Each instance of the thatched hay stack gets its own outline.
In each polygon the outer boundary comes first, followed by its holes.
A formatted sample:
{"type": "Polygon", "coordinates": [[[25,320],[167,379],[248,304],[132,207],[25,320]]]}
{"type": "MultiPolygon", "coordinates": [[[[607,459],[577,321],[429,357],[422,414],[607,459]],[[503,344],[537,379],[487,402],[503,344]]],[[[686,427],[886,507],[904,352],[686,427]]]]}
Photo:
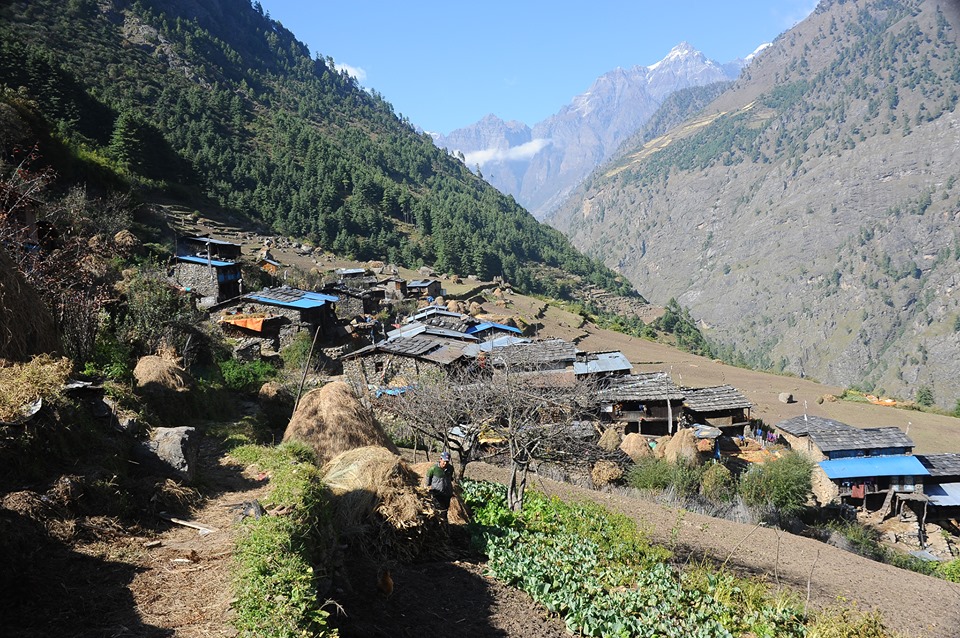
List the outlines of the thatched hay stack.
{"type": "Polygon", "coordinates": [[[294,397],[290,390],[280,383],[273,381],[268,381],[261,386],[258,393],[258,403],[265,419],[272,428],[286,425],[292,413],[294,405],[294,397]]]}
{"type": "Polygon", "coordinates": [[[148,355],[139,360],[134,370],[134,376],[138,390],[148,394],[164,394],[185,392],[193,388],[194,382],[188,373],[167,357],[156,355],[148,355]]]}
{"type": "Polygon", "coordinates": [[[140,240],[131,231],[124,229],[114,234],[114,242],[121,251],[127,254],[138,252],[141,246],[140,240]]]}
{"type": "Polygon", "coordinates": [[[630,433],[625,436],[619,447],[621,451],[627,454],[634,462],[638,462],[640,459],[653,456],[654,454],[648,443],[646,438],[637,433],[630,433]]]}
{"type": "Polygon", "coordinates": [[[669,435],[664,435],[654,440],[655,447],[653,448],[654,456],[660,459],[665,458],[666,448],[667,444],[671,441],[672,437],[669,435]]]}
{"type": "Polygon", "coordinates": [[[615,483],[623,478],[623,471],[621,467],[612,461],[606,460],[599,460],[592,469],[591,476],[595,487],[601,487],[615,483]]]}
{"type": "Polygon", "coordinates": [[[323,464],[342,452],[366,446],[382,446],[397,455],[399,451],[386,435],[369,408],[363,405],[354,390],[345,382],[332,382],[303,396],[284,433],[283,441],[297,440],[311,446],[316,452],[319,464],[323,464]]]}
{"type": "Polygon", "coordinates": [[[664,450],[664,458],[668,461],[675,463],[680,462],[687,462],[693,464],[698,463],[701,459],[697,447],[697,440],[693,430],[689,428],[681,428],[667,443],[664,450]]]}
{"type": "Polygon", "coordinates": [[[375,559],[388,557],[392,560],[407,561],[419,554],[430,530],[437,530],[438,515],[432,500],[424,489],[418,487],[418,477],[396,453],[379,446],[367,446],[349,450],[337,455],[322,467],[323,481],[333,494],[332,501],[336,528],[348,538],[352,536],[362,541],[357,548],[369,557],[375,559]]]}
{"type": "Polygon", "coordinates": [[[17,362],[23,362],[38,354],[57,352],[60,347],[59,338],[54,320],[34,289],[22,277],[5,251],[0,246],[0,359],[17,362]]]}
{"type": "Polygon", "coordinates": [[[603,433],[597,445],[602,449],[612,452],[619,448],[621,441],[621,435],[616,427],[608,427],[603,433]]]}

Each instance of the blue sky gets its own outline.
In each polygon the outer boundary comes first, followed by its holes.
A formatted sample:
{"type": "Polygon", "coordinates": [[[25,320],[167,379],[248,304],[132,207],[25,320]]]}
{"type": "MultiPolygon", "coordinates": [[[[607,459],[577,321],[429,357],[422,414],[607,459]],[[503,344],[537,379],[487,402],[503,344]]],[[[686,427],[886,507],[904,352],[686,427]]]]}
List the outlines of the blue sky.
{"type": "Polygon", "coordinates": [[[506,120],[516,119],[531,126],[558,111],[602,74],[617,67],[647,66],[663,58],[673,46],[684,40],[721,64],[746,55],[806,17],[816,5],[816,0],[741,0],[732,3],[712,1],[644,0],[488,0],[484,2],[417,0],[261,0],[262,7],[316,53],[332,58],[356,76],[362,86],[377,90],[399,113],[424,130],[446,134],[492,113],[506,120]]]}

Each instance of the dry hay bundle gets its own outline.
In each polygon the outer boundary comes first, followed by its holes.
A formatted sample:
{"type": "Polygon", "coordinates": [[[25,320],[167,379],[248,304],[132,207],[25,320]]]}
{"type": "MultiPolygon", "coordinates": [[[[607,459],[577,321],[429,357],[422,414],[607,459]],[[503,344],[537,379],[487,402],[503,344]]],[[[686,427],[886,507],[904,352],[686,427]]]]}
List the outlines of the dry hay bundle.
{"type": "Polygon", "coordinates": [[[159,355],[148,355],[139,360],[134,370],[134,376],[138,387],[142,392],[157,394],[176,393],[188,391],[194,384],[193,380],[188,373],[166,357],[159,355]]]}
{"type": "Polygon", "coordinates": [[[132,232],[126,229],[123,229],[115,234],[113,239],[118,248],[122,251],[128,253],[136,252],[140,248],[141,242],[132,232]]]}
{"type": "Polygon", "coordinates": [[[28,361],[33,355],[57,352],[60,346],[56,325],[52,316],[32,286],[24,280],[5,251],[0,246],[0,358],[12,361],[28,361]]]}
{"type": "MultiPolygon", "coordinates": [[[[455,486],[455,492],[451,500],[447,515],[447,519],[450,524],[457,525],[467,525],[470,521],[470,516],[469,511],[458,493],[456,493],[457,487],[455,486]]],[[[422,485],[429,470],[436,463],[428,461],[410,465],[410,469],[417,474],[420,484],[422,485]]]]}
{"type": "Polygon", "coordinates": [[[280,383],[273,381],[268,381],[261,386],[258,393],[258,403],[265,419],[271,427],[285,425],[288,421],[294,406],[294,397],[290,390],[280,383]]]}
{"type": "Polygon", "coordinates": [[[407,561],[420,553],[426,530],[435,528],[438,516],[432,500],[418,486],[418,477],[400,457],[392,451],[380,446],[366,446],[341,453],[322,467],[323,481],[331,491],[335,524],[340,533],[349,538],[363,536],[362,551],[373,557],[390,557],[395,560],[407,561]]]}
{"type": "Polygon", "coordinates": [[[664,448],[664,457],[667,461],[675,463],[681,462],[696,463],[700,460],[697,447],[697,440],[693,430],[689,428],[682,428],[667,442],[664,448]]]}
{"type": "Polygon", "coordinates": [[[640,459],[653,456],[653,451],[650,447],[646,438],[638,433],[630,433],[625,436],[619,447],[621,451],[627,454],[634,462],[638,462],[640,459]]]}
{"type": "Polygon", "coordinates": [[[67,358],[55,359],[47,355],[40,355],[25,363],[6,365],[0,359],[0,422],[15,422],[28,418],[37,411],[42,403],[37,400],[55,395],[60,393],[72,370],[72,364],[67,358]]]}
{"type": "Polygon", "coordinates": [[[664,435],[654,440],[655,447],[653,448],[654,456],[659,459],[665,458],[665,456],[667,445],[672,439],[672,435],[664,435]]]}
{"type": "Polygon", "coordinates": [[[315,450],[319,465],[325,463],[342,452],[366,446],[382,446],[397,455],[399,451],[376,420],[371,409],[363,405],[355,391],[347,383],[336,381],[311,391],[302,397],[284,433],[283,441],[298,440],[310,446],[315,450]]]}
{"type": "Polygon", "coordinates": [[[591,477],[596,487],[601,487],[615,483],[623,478],[623,471],[621,467],[612,461],[606,460],[600,460],[594,466],[591,471],[591,477]]]}
{"type": "Polygon", "coordinates": [[[603,433],[598,442],[598,446],[604,450],[612,452],[619,448],[621,443],[621,437],[617,427],[608,427],[603,433]]]}

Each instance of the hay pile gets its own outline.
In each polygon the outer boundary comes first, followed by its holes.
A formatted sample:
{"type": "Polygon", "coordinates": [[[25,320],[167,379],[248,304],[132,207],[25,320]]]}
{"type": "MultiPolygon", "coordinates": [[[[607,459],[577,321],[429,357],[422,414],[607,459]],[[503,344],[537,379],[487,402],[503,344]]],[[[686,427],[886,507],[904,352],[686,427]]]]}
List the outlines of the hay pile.
{"type": "Polygon", "coordinates": [[[26,361],[38,354],[58,352],[60,346],[56,325],[52,316],[34,289],[23,278],[6,252],[0,246],[0,359],[19,362],[26,361]]]}
{"type": "Polygon", "coordinates": [[[157,355],[148,355],[139,360],[134,370],[134,377],[136,381],[137,389],[144,393],[162,395],[179,393],[189,391],[195,383],[188,373],[173,362],[169,358],[157,355]]]}
{"type": "Polygon", "coordinates": [[[697,449],[697,440],[693,430],[689,428],[682,428],[672,437],[666,443],[663,447],[663,458],[672,463],[685,462],[693,464],[698,463],[701,459],[697,449]]]}
{"type": "Polygon", "coordinates": [[[621,443],[621,437],[617,427],[608,427],[603,433],[597,445],[602,449],[612,452],[618,449],[621,443]]]}
{"type": "Polygon", "coordinates": [[[380,446],[397,455],[399,451],[377,422],[371,410],[363,405],[357,395],[349,385],[343,382],[332,382],[303,396],[284,433],[283,441],[298,440],[314,448],[321,466],[340,453],[366,446],[380,446]]]}
{"type": "Polygon", "coordinates": [[[620,445],[620,450],[627,454],[634,462],[638,462],[640,459],[653,456],[654,452],[650,447],[645,437],[637,433],[631,433],[626,435],[620,445]]]}
{"type": "Polygon", "coordinates": [[[379,446],[365,446],[340,453],[322,467],[323,480],[333,495],[332,503],[335,526],[345,538],[360,540],[357,549],[373,559],[389,559],[402,562],[411,560],[421,552],[430,532],[438,528],[439,517],[432,500],[424,489],[420,488],[417,474],[394,452],[379,446]]]}
{"type": "Polygon", "coordinates": [[[293,410],[294,404],[294,396],[283,384],[273,381],[268,381],[261,386],[258,393],[258,403],[265,419],[271,427],[285,426],[293,410]]]}
{"type": "Polygon", "coordinates": [[[623,471],[621,467],[612,461],[606,460],[599,460],[592,469],[591,476],[595,487],[601,487],[615,483],[619,481],[623,478],[623,471]]]}
{"type": "Polygon", "coordinates": [[[67,358],[55,359],[47,355],[40,355],[23,364],[4,365],[0,361],[0,422],[17,422],[31,405],[39,399],[59,394],[72,371],[72,364],[67,358]]]}

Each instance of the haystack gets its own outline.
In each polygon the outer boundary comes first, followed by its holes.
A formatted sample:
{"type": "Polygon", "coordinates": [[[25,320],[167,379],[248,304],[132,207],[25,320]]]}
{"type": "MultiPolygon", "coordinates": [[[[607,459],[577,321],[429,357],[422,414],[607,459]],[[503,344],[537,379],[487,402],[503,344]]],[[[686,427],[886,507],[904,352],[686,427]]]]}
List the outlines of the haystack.
{"type": "Polygon", "coordinates": [[[185,392],[193,388],[194,382],[188,373],[166,357],[158,355],[148,355],[139,360],[134,370],[134,375],[138,390],[148,394],[164,394],[185,392]]]}
{"type": "Polygon", "coordinates": [[[592,469],[591,476],[595,487],[601,487],[615,483],[623,478],[623,471],[621,467],[612,461],[606,460],[599,460],[592,469]]]}
{"type": "Polygon", "coordinates": [[[597,445],[602,449],[612,452],[619,448],[621,441],[621,435],[616,427],[608,427],[603,433],[597,445]]]}
{"type": "Polygon", "coordinates": [[[437,529],[438,514],[425,490],[418,487],[418,477],[396,453],[381,446],[367,446],[349,450],[337,455],[322,467],[323,482],[331,490],[335,526],[344,537],[358,539],[357,549],[373,560],[388,558],[405,563],[420,553],[430,531],[437,529]]]}
{"type": "Polygon", "coordinates": [[[625,453],[635,462],[638,462],[640,459],[653,456],[653,451],[650,447],[645,437],[637,433],[630,433],[625,436],[619,447],[625,453]]]}
{"type": "Polygon", "coordinates": [[[340,453],[366,446],[382,446],[397,455],[399,451],[386,435],[369,408],[364,406],[352,388],[344,382],[332,382],[303,396],[283,436],[283,441],[297,440],[311,446],[316,452],[319,464],[325,463],[340,453]]]}
{"type": "Polygon", "coordinates": [[[654,440],[654,446],[653,451],[655,457],[660,459],[665,458],[667,444],[671,441],[672,437],[671,435],[664,435],[654,440]]]}
{"type": "Polygon", "coordinates": [[[258,401],[262,414],[270,426],[277,427],[286,425],[293,410],[294,404],[294,397],[290,390],[280,383],[273,381],[268,381],[262,385],[258,392],[258,401]]]}
{"type": "Polygon", "coordinates": [[[57,352],[60,346],[56,325],[53,318],[31,285],[24,280],[5,251],[0,246],[0,358],[16,362],[23,362],[38,354],[57,352]]]}
{"type": "Polygon", "coordinates": [[[693,464],[698,463],[701,459],[697,449],[697,440],[693,430],[689,428],[681,428],[666,444],[664,450],[664,457],[667,461],[675,463],[682,462],[687,462],[693,464]]]}

